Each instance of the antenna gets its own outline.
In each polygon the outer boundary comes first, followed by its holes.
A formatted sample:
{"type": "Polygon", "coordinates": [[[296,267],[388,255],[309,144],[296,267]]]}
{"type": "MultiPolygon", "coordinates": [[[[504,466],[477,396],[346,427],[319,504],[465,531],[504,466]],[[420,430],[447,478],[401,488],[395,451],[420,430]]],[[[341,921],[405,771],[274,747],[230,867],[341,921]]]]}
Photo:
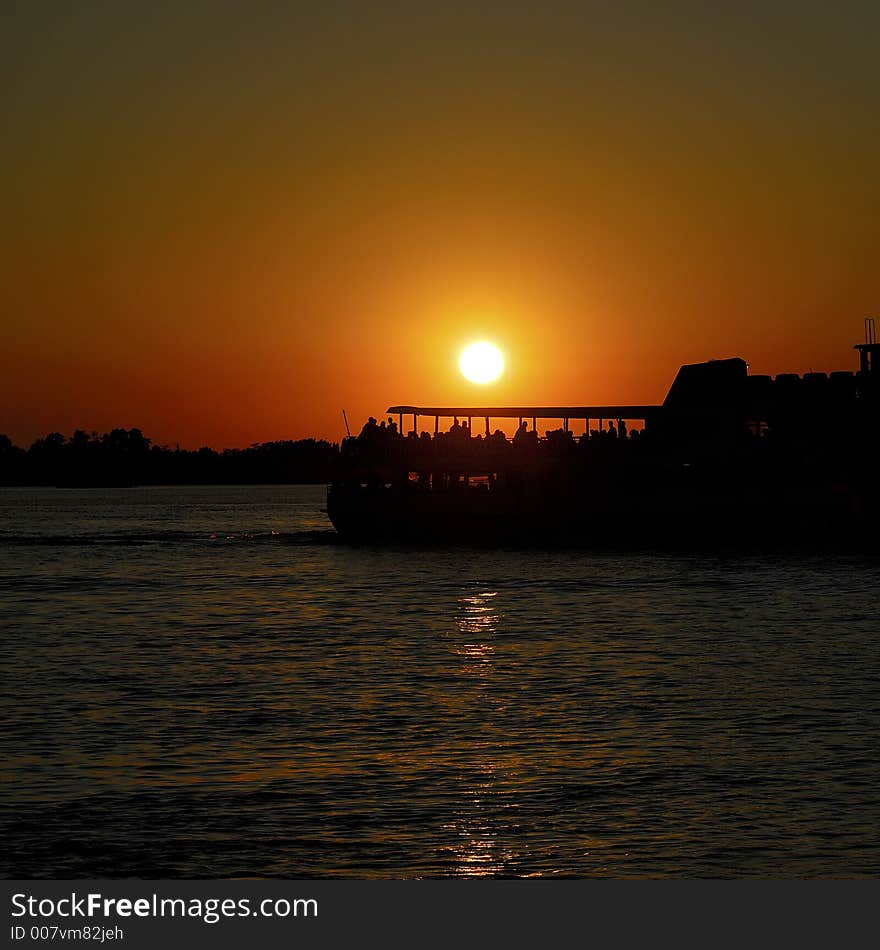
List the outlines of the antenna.
{"type": "Polygon", "coordinates": [[[351,434],[345,410],[343,407],[342,413],[348,437],[351,438],[351,434]]]}
{"type": "Polygon", "coordinates": [[[876,343],[875,319],[873,317],[865,318],[865,341],[866,345],[871,345],[876,343]]]}

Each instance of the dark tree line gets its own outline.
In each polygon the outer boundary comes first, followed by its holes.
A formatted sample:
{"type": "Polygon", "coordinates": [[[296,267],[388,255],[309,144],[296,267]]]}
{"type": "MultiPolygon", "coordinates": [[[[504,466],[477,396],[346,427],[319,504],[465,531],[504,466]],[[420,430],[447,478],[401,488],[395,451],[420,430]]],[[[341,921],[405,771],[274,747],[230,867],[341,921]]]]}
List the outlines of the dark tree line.
{"type": "Polygon", "coordinates": [[[0,435],[0,485],[92,486],[178,484],[238,484],[321,483],[331,480],[339,455],[339,445],[321,440],[309,439],[260,443],[245,449],[225,449],[219,452],[206,447],[191,451],[156,445],[138,429],[118,428],[102,435],[76,430],[69,439],[56,431],[38,439],[27,449],[16,447],[6,435],[0,435]]]}

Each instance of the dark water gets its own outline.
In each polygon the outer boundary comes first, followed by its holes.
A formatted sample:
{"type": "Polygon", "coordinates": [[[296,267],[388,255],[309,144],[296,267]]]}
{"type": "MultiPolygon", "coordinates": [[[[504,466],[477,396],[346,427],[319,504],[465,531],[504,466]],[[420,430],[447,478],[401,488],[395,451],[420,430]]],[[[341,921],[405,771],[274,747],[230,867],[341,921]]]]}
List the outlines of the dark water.
{"type": "Polygon", "coordinates": [[[1,811],[3,876],[614,876],[875,876],[879,874],[880,560],[837,553],[719,554],[368,549],[337,545],[323,512],[324,490],[307,486],[86,491],[0,490],[0,618],[4,656],[1,811]]]}

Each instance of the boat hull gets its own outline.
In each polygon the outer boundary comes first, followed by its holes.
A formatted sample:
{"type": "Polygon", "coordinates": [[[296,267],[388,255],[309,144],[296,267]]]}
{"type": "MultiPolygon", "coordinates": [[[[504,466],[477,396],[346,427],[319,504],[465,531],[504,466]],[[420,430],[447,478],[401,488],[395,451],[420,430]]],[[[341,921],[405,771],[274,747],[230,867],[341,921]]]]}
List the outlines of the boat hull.
{"type": "Polygon", "coordinates": [[[841,503],[792,505],[781,508],[724,497],[665,499],[652,498],[594,499],[586,494],[557,494],[552,497],[459,492],[399,491],[390,488],[370,489],[329,488],[327,513],[342,541],[358,542],[575,545],[620,544],[676,547],[700,544],[767,542],[789,543],[812,539],[853,539],[878,537],[863,517],[841,503]]]}

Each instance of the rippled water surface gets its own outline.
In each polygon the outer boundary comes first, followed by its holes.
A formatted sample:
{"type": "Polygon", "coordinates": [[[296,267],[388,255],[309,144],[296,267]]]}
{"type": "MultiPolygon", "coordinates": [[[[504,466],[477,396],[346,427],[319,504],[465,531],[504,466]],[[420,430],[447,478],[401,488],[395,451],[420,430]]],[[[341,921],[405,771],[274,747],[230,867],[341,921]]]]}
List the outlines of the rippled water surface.
{"type": "Polygon", "coordinates": [[[367,548],[338,545],[324,513],[322,487],[212,487],[100,490],[0,489],[0,620],[4,653],[0,785],[3,875],[72,877],[351,876],[878,876],[880,811],[878,559],[835,552],[665,554],[661,553],[367,548]]]}

